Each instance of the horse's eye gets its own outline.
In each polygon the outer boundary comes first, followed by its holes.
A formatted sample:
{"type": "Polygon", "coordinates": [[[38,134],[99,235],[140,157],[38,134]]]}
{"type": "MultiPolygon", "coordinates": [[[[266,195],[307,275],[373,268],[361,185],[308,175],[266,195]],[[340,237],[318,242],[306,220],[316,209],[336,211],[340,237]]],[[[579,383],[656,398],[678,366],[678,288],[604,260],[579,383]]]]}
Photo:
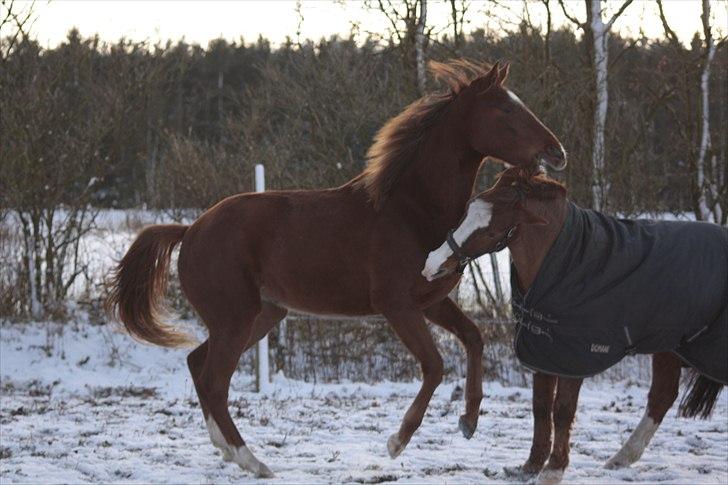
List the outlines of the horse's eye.
{"type": "Polygon", "coordinates": [[[498,109],[503,112],[507,114],[511,114],[512,113],[512,109],[507,107],[499,107],[498,109]]]}

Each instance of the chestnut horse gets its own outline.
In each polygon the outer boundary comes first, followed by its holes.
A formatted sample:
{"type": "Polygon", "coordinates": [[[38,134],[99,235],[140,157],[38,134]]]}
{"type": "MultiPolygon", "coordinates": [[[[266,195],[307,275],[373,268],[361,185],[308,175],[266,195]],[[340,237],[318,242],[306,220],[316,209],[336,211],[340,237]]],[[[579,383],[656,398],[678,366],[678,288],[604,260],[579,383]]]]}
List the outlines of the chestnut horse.
{"type": "Polygon", "coordinates": [[[393,458],[403,450],[422,421],[428,402],[443,376],[443,362],[426,325],[426,319],[458,336],[467,353],[466,410],[459,423],[467,438],[475,432],[482,395],[482,338],[478,329],[447,296],[460,277],[455,275],[430,284],[419,273],[427,254],[459,219],[472,192],[475,177],[484,157],[494,157],[518,167],[544,161],[558,169],[564,166],[567,158],[559,141],[504,85],[509,66],[484,67],[459,60],[446,64],[434,63],[430,69],[450,86],[449,91],[422,97],[381,128],[368,152],[368,165],[361,174],[339,188],[305,191],[275,191],[230,196],[208,210],[191,225],[157,225],[144,228],[116,268],[109,304],[131,335],[156,345],[175,346],[188,342],[186,336],[159,322],[157,310],[164,291],[167,266],[174,247],[180,243],[178,270],[182,290],[209,331],[209,339],[189,354],[188,363],[213,445],[221,449],[224,457],[261,477],[273,476],[270,470],[253,456],[229,415],[227,402],[230,380],[242,352],[256,343],[291,310],[310,314],[358,316],[382,314],[421,366],[423,382],[397,433],[388,438],[388,451],[393,458]]]}
{"type": "MultiPolygon", "coordinates": [[[[474,257],[509,247],[517,278],[515,282],[524,294],[531,287],[548,252],[564,227],[567,210],[566,190],[561,184],[544,176],[514,168],[503,172],[493,188],[473,198],[461,222],[440,247],[430,253],[422,273],[431,282],[454,272],[474,257]]],[[[559,483],[569,460],[569,440],[580,389],[583,379],[562,377],[536,371],[533,378],[533,397],[534,435],[529,458],[521,467],[506,467],[506,474],[526,480],[538,475],[537,483],[559,483]]],[[[652,354],[652,379],[645,415],[622,447],[606,464],[606,468],[620,468],[638,461],[678,394],[681,367],[685,365],[678,356],[670,352],[660,352],[652,354]]],[[[680,406],[680,415],[688,417],[700,416],[706,418],[710,415],[722,385],[693,371],[689,391],[680,406]]]]}

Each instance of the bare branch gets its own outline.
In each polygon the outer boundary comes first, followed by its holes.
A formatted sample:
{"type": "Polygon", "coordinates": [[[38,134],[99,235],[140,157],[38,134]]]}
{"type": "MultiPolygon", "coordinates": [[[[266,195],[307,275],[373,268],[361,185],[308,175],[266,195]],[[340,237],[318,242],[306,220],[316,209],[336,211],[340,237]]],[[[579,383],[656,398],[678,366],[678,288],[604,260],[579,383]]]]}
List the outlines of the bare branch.
{"type": "Polygon", "coordinates": [[[612,27],[615,22],[621,15],[626,9],[634,0],[625,0],[621,7],[620,8],[612,17],[607,23],[606,28],[607,30],[611,30],[612,27]]]}
{"type": "Polygon", "coordinates": [[[657,0],[658,11],[659,13],[660,19],[662,23],[665,34],[671,44],[679,44],[678,38],[674,31],[671,29],[667,21],[666,17],[664,13],[663,4],[662,0],[657,0]]]}
{"type": "Polygon", "coordinates": [[[13,34],[8,38],[7,45],[2,46],[2,39],[0,39],[0,60],[4,61],[17,43],[19,39],[27,39],[29,31],[36,19],[32,19],[34,12],[35,0],[33,0],[27,10],[18,12],[13,10],[16,4],[15,0],[0,0],[0,11],[5,10],[5,14],[0,16],[0,32],[3,26],[12,24],[15,28],[13,34]]]}
{"type": "Polygon", "coordinates": [[[560,5],[563,12],[567,19],[569,20],[580,28],[584,29],[585,24],[580,21],[579,21],[577,17],[572,15],[568,12],[564,3],[564,0],[558,0],[559,4],[560,5]]]}

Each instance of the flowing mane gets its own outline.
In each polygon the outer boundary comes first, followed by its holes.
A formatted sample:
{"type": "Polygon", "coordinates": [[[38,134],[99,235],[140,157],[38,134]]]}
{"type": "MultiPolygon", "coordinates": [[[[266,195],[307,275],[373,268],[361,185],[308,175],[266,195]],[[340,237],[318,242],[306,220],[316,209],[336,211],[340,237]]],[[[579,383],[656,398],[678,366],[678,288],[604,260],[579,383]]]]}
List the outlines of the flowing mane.
{"type": "Polygon", "coordinates": [[[388,121],[376,134],[373,143],[366,154],[367,164],[357,183],[365,188],[376,209],[381,208],[392,189],[403,172],[414,158],[417,148],[428,130],[438,119],[452,100],[475,79],[486,74],[491,66],[485,63],[480,64],[464,60],[453,60],[446,63],[431,61],[428,67],[434,77],[448,85],[450,89],[424,96],[408,106],[399,114],[388,121]]]}

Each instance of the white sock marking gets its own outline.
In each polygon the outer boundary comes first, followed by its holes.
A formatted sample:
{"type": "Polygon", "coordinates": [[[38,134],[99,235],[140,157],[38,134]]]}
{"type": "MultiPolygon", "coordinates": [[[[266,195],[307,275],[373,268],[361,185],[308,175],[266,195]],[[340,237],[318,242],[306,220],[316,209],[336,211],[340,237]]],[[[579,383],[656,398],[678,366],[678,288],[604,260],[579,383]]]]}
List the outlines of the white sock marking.
{"type": "Polygon", "coordinates": [[[210,437],[212,444],[216,447],[223,450],[229,447],[219,427],[211,415],[206,418],[206,424],[210,437]]]}
{"type": "Polygon", "coordinates": [[[641,456],[660,425],[645,413],[638,425],[619,451],[604,465],[608,468],[619,468],[627,466],[637,461],[641,456]]]}
{"type": "MultiPolygon", "coordinates": [[[[481,199],[475,199],[469,204],[465,218],[458,228],[453,232],[453,238],[458,245],[462,245],[477,229],[489,227],[492,214],[492,204],[486,202],[481,199]]],[[[428,281],[432,281],[433,277],[440,269],[443,263],[452,255],[452,251],[445,241],[440,247],[429,253],[422,274],[428,281]]]]}
{"type": "Polygon", "coordinates": [[[536,485],[554,485],[558,484],[562,481],[564,470],[558,469],[543,469],[539,474],[536,480],[536,485]]]}
{"type": "Polygon", "coordinates": [[[269,478],[274,476],[268,467],[257,459],[245,445],[238,447],[228,444],[214,418],[210,415],[206,420],[206,423],[212,444],[216,447],[222,450],[224,460],[234,462],[243,469],[255,473],[256,477],[261,478],[269,478]]]}

